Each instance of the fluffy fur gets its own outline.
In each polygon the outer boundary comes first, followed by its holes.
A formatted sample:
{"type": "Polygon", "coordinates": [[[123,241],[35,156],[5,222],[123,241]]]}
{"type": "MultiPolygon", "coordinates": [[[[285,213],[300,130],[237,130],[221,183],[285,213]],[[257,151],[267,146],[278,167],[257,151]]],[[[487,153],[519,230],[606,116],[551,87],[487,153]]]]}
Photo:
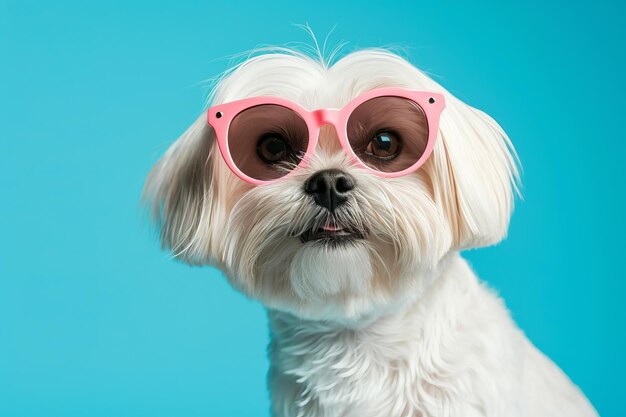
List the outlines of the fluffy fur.
{"type": "Polygon", "coordinates": [[[387,51],[372,49],[351,53],[332,65],[299,52],[286,49],[253,56],[224,75],[211,98],[216,104],[259,95],[281,96],[309,109],[341,107],[357,95],[374,88],[388,86],[437,91],[447,96],[436,147],[428,162],[414,174],[394,179],[381,178],[352,165],[338,145],[335,130],[323,128],[319,146],[308,165],[282,181],[255,188],[236,177],[222,160],[205,112],[171,147],[148,176],[144,196],[157,222],[163,244],[178,258],[192,264],[214,264],[224,271],[233,286],[268,307],[272,337],[269,380],[273,416],[389,416],[528,416],[595,416],[595,412],[581,393],[556,366],[534,348],[513,323],[501,301],[478,280],[457,252],[496,243],[505,237],[512,209],[517,175],[514,152],[505,132],[488,115],[461,102],[407,61],[387,51]],[[348,202],[337,213],[337,221],[368,232],[366,238],[347,245],[327,245],[317,242],[302,243],[297,236],[326,220],[327,213],[304,192],[303,184],[313,173],[326,168],[337,168],[355,177],[357,185],[348,202]]]}

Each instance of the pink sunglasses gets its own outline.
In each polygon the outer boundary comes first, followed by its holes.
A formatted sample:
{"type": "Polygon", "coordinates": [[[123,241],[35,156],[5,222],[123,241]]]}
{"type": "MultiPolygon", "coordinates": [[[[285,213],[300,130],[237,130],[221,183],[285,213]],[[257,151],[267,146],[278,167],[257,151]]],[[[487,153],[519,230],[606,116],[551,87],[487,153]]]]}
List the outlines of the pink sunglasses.
{"type": "Polygon", "coordinates": [[[299,167],[304,167],[316,148],[321,127],[326,124],[334,125],[340,143],[355,165],[387,178],[405,175],[415,171],[427,160],[433,150],[437,134],[440,115],[445,106],[444,96],[439,93],[398,88],[379,88],[367,92],[354,99],[341,109],[319,109],[311,112],[290,101],[276,97],[253,97],[214,106],[208,110],[208,122],[215,131],[222,157],[232,172],[242,179],[254,185],[267,184],[283,178],[299,167]]]}

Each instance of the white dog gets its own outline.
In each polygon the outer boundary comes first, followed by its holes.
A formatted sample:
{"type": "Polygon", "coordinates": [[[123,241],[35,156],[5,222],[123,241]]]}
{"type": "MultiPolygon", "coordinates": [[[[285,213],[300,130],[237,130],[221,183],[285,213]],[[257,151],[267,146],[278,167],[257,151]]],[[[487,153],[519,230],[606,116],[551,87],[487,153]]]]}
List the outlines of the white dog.
{"type": "Polygon", "coordinates": [[[516,159],[508,138],[495,121],[482,112],[463,103],[405,60],[385,50],[371,49],[351,53],[331,66],[302,52],[282,49],[250,57],[223,76],[211,96],[215,107],[204,113],[171,147],[148,176],[144,196],[152,210],[163,242],[178,258],[193,264],[212,264],[222,269],[234,287],[267,306],[271,333],[269,381],[273,416],[413,417],[420,416],[572,417],[597,415],[587,399],[557,366],[537,350],[515,325],[501,300],[477,278],[458,251],[495,244],[506,235],[517,183],[516,159]],[[371,97],[392,96],[395,102],[366,108],[371,97]]]}

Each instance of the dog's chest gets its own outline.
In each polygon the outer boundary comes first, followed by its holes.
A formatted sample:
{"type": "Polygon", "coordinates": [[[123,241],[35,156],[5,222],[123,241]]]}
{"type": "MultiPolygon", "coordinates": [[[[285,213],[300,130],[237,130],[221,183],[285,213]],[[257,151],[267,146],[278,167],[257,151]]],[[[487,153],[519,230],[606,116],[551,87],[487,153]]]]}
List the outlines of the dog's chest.
{"type": "Polygon", "coordinates": [[[274,417],[377,417],[518,416],[518,405],[513,398],[518,388],[522,351],[521,334],[513,325],[501,302],[472,278],[455,275],[432,288],[424,301],[395,314],[383,317],[359,329],[348,329],[317,321],[303,321],[285,313],[272,312],[269,317],[272,336],[270,351],[271,368],[269,378],[274,417]]]}
{"type": "MultiPolygon", "coordinates": [[[[277,330],[270,348],[272,366],[270,378],[274,416],[344,416],[348,417],[387,416],[423,417],[432,416],[456,415],[459,404],[458,398],[471,396],[470,390],[477,375],[463,372],[463,353],[452,351],[440,344],[441,340],[427,339],[418,321],[409,320],[400,322],[386,323],[364,330],[333,330],[317,323],[308,327],[290,328],[290,322],[273,318],[273,330],[277,330]]],[[[473,415],[473,405],[464,403],[462,412],[468,417],[473,415]]]]}
{"type": "MultiPolygon", "coordinates": [[[[392,415],[406,415],[406,411],[411,408],[409,396],[414,396],[413,389],[409,388],[418,384],[416,373],[410,370],[418,365],[416,355],[405,354],[416,348],[408,345],[391,348],[376,346],[360,339],[362,336],[354,332],[330,333],[319,336],[304,337],[297,343],[287,346],[278,346],[280,342],[273,343],[272,352],[272,392],[284,398],[277,402],[287,406],[281,416],[305,416],[344,415],[355,416],[384,415],[375,410],[386,410],[392,415]]],[[[422,416],[415,413],[409,415],[422,416]]]]}

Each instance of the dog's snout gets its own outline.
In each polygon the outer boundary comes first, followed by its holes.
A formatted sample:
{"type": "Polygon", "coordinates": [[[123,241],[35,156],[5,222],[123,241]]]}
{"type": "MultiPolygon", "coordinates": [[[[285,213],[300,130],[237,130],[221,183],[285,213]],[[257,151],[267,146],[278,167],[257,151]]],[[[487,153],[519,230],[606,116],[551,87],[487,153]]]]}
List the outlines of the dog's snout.
{"type": "Polygon", "coordinates": [[[338,207],[347,201],[349,192],[355,188],[355,181],[353,177],[343,171],[336,169],[327,169],[315,173],[306,181],[304,187],[307,194],[311,195],[316,203],[332,212],[338,207]]]}

